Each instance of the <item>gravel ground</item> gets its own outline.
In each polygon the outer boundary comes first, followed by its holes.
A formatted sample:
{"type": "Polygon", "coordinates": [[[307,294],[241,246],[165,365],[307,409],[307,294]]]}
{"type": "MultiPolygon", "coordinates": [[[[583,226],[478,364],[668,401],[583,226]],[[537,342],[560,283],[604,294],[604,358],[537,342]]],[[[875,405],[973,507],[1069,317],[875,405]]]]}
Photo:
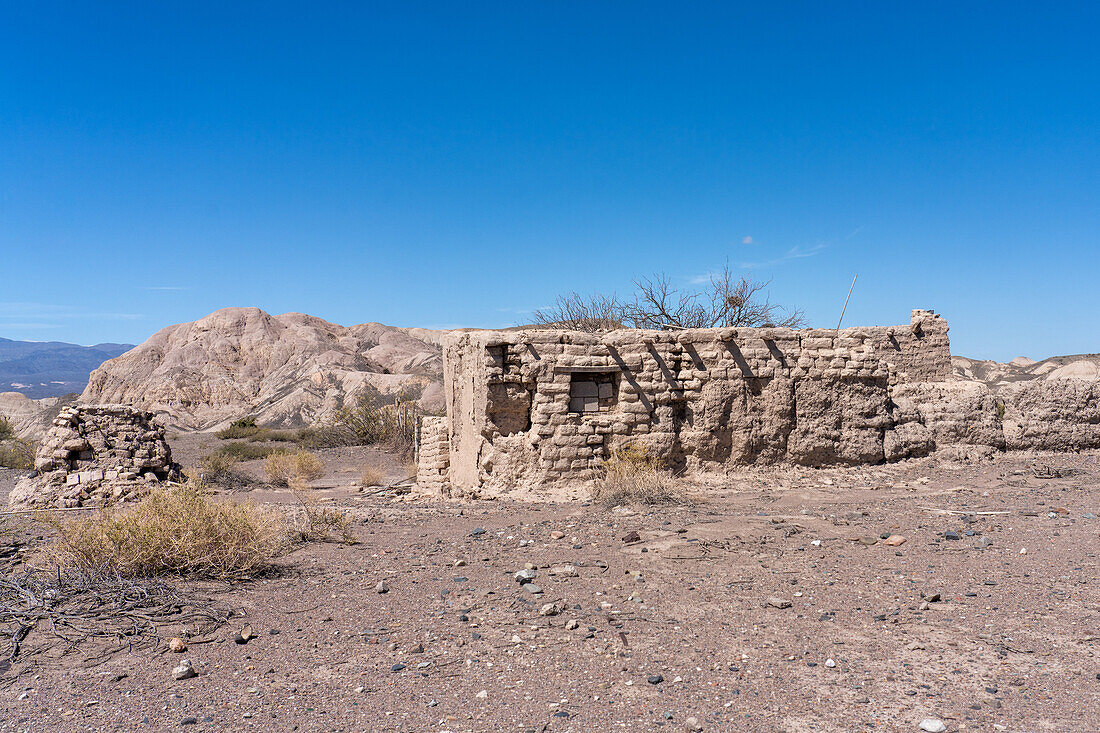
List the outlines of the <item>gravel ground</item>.
{"type": "MultiPolygon", "coordinates": [[[[934,457],[879,467],[844,469],[772,468],[698,482],[695,491],[707,500],[691,507],[613,511],[575,503],[442,503],[426,499],[390,501],[339,488],[318,493],[355,516],[358,545],[311,544],[280,560],[280,571],[266,580],[202,589],[242,613],[207,643],[194,643],[185,654],[121,651],[93,666],[80,650],[45,666],[17,663],[0,678],[0,731],[289,730],[316,731],[682,731],[698,725],[706,731],[917,731],[922,718],[941,719],[948,731],[1097,731],[1100,727],[1100,614],[1097,553],[1100,543],[1100,453],[1081,455],[1010,455],[971,464],[934,457]],[[543,593],[531,593],[512,578],[529,562],[543,593]],[[171,671],[183,656],[193,661],[198,677],[174,682],[171,671]],[[259,636],[243,646],[231,639],[245,621],[259,636]],[[885,544],[881,535],[906,537],[904,544],[885,544]],[[539,615],[546,604],[557,604],[558,615],[539,615]]],[[[254,492],[259,501],[287,501],[280,491],[254,492]]],[[[14,482],[0,473],[0,494],[14,482]]]]}

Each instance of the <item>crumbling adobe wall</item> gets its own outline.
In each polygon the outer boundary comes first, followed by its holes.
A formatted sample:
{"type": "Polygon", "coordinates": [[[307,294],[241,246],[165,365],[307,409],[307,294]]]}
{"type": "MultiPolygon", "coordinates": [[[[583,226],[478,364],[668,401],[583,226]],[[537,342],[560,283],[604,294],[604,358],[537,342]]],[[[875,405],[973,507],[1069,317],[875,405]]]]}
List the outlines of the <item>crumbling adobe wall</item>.
{"type": "Polygon", "coordinates": [[[173,463],[163,428],[153,423],[154,413],[126,406],[112,405],[84,405],[64,407],[53,422],[36,454],[36,475],[21,480],[9,495],[9,505],[14,508],[56,508],[108,505],[143,495],[152,483],[179,479],[179,467],[173,463]]]}
{"type": "Polygon", "coordinates": [[[1035,449],[1059,451],[1076,451],[1100,447],[1100,382],[1082,379],[1064,378],[1015,384],[1003,388],[1000,395],[1003,399],[1003,428],[1006,447],[1010,449],[1035,449]]]}
{"type": "Polygon", "coordinates": [[[444,337],[444,388],[448,417],[430,427],[431,447],[423,454],[425,484],[447,495],[483,495],[591,479],[609,454],[626,443],[642,442],[671,469],[712,470],[756,463],[790,462],[804,465],[871,464],[921,456],[952,445],[966,455],[1009,449],[1076,450],[1100,447],[1100,382],[1061,380],[1015,385],[996,394],[983,384],[952,379],[947,322],[929,310],[914,310],[907,326],[837,330],[713,329],[670,331],[623,330],[600,334],[553,330],[506,332],[455,332],[444,337]]]}
{"type": "Polygon", "coordinates": [[[424,417],[421,423],[417,462],[417,486],[439,495],[449,493],[449,446],[447,436],[447,421],[445,417],[424,417]]]}
{"type": "Polygon", "coordinates": [[[506,332],[454,332],[443,339],[450,488],[457,494],[499,493],[514,487],[590,479],[611,450],[629,442],[640,441],[672,468],[709,469],[760,462],[790,461],[809,465],[882,462],[894,421],[890,390],[899,384],[946,380],[951,372],[947,322],[930,311],[916,310],[906,326],[833,330],[771,328],[662,331],[623,330],[600,334],[553,330],[506,332]]]}

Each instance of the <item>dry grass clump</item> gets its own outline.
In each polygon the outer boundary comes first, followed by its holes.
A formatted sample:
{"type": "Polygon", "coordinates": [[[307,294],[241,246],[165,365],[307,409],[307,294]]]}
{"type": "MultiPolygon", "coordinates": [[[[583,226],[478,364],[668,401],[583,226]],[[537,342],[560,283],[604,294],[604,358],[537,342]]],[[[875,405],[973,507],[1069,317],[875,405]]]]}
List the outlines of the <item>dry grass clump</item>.
{"type": "Polygon", "coordinates": [[[24,470],[34,470],[35,456],[38,447],[36,442],[15,438],[10,440],[0,440],[0,468],[10,468],[24,470]]]}
{"type": "Polygon", "coordinates": [[[384,475],[381,470],[367,465],[363,470],[361,477],[360,484],[361,488],[369,488],[383,485],[384,479],[384,475]]]}
{"type": "Polygon", "coordinates": [[[105,573],[127,578],[172,575],[207,578],[236,579],[252,576],[268,568],[287,546],[286,526],[281,516],[249,504],[213,501],[197,481],[157,490],[134,507],[119,511],[102,510],[89,517],[68,520],[55,517],[46,520],[59,533],[53,559],[58,566],[75,567],[90,573],[105,573]]]}
{"type": "Polygon", "coordinates": [[[330,541],[335,533],[340,542],[347,544],[356,544],[357,540],[351,530],[350,519],[334,507],[321,507],[316,500],[306,494],[304,485],[298,482],[293,482],[292,489],[299,502],[301,515],[292,521],[289,531],[289,536],[292,541],[303,542],[313,542],[330,541]]]}
{"type": "Polygon", "coordinates": [[[197,468],[187,473],[202,483],[213,484],[229,489],[238,489],[246,487],[254,482],[251,476],[244,471],[238,466],[240,459],[231,454],[220,451],[216,451],[202,457],[197,468]]]}
{"type": "Polygon", "coordinates": [[[613,451],[610,457],[603,463],[603,474],[593,483],[592,496],[596,502],[608,506],[623,504],[673,504],[686,503],[688,499],[682,491],[678,490],[671,474],[663,469],[659,459],[651,455],[643,444],[630,443],[613,451]]]}
{"type": "Polygon", "coordinates": [[[266,458],[264,465],[266,475],[271,483],[278,486],[289,486],[293,483],[305,484],[322,476],[324,472],[324,466],[320,459],[308,452],[301,451],[294,453],[273,453],[266,458]]]}

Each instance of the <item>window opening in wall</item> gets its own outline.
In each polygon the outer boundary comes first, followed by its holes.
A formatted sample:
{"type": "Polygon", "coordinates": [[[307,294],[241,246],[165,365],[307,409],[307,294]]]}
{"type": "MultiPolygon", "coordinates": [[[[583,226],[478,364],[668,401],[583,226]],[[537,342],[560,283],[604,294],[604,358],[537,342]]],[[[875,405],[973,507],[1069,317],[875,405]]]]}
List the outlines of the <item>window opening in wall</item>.
{"type": "Polygon", "coordinates": [[[576,413],[592,413],[609,411],[617,404],[619,372],[573,372],[571,376],[569,411],[576,413]]]}

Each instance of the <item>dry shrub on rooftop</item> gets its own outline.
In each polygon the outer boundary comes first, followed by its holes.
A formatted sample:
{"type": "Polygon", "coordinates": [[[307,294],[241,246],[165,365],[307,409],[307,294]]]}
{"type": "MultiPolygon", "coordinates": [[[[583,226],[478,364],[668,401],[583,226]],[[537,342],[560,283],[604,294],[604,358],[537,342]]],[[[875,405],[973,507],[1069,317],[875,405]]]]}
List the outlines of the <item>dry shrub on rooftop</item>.
{"type": "Polygon", "coordinates": [[[192,481],[185,484],[159,488],[133,507],[116,510],[101,510],[88,517],[68,519],[53,515],[44,520],[57,531],[58,539],[51,552],[53,562],[60,567],[75,567],[90,573],[107,573],[126,578],[171,575],[205,578],[236,579],[249,577],[266,570],[288,545],[285,523],[281,514],[246,503],[213,500],[201,483],[192,481]]]}
{"type": "Polygon", "coordinates": [[[308,452],[302,451],[294,453],[286,453],[280,452],[269,455],[265,460],[264,467],[266,475],[271,483],[278,486],[289,486],[294,482],[299,482],[303,485],[322,476],[324,472],[324,466],[320,459],[308,452]]]}
{"type": "Polygon", "coordinates": [[[688,498],[684,492],[678,489],[673,476],[663,469],[660,460],[651,454],[644,444],[629,443],[613,451],[603,464],[602,473],[595,481],[592,488],[592,496],[595,501],[606,506],[625,504],[673,504],[688,503],[688,498]]]}
{"type": "Polygon", "coordinates": [[[741,275],[727,263],[721,269],[710,273],[689,286],[677,286],[670,277],[662,273],[636,279],[634,296],[630,299],[621,299],[616,295],[599,294],[584,296],[574,292],[559,297],[553,306],[535,311],[533,316],[536,327],[565,328],[590,332],[601,332],[625,327],[660,330],[669,329],[727,327],[782,327],[799,328],[805,325],[804,313],[798,308],[787,309],[771,302],[768,292],[770,281],[756,281],[741,275]]]}

